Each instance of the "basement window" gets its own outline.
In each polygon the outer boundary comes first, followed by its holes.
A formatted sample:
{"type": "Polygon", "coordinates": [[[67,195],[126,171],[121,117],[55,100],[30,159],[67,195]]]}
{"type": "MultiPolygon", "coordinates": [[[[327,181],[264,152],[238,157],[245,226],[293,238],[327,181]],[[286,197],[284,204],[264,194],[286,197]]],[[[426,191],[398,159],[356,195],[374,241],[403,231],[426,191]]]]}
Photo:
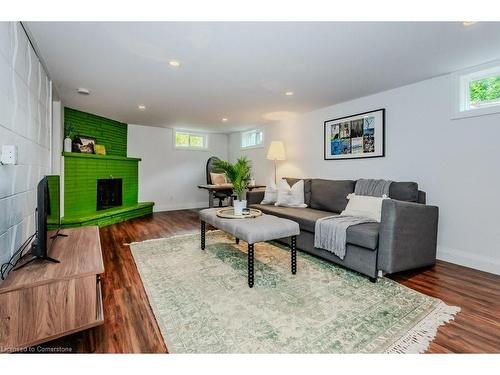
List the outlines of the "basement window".
{"type": "Polygon", "coordinates": [[[263,133],[261,129],[253,129],[255,130],[246,131],[241,133],[241,148],[244,149],[260,147],[262,147],[263,143],[263,133]]]}
{"type": "Polygon", "coordinates": [[[180,149],[203,150],[207,150],[208,146],[207,134],[182,131],[174,131],[174,143],[175,147],[180,149]]]}
{"type": "Polygon", "coordinates": [[[500,113],[500,62],[496,62],[459,72],[454,75],[455,106],[455,118],[478,116],[493,113],[500,113]]]}

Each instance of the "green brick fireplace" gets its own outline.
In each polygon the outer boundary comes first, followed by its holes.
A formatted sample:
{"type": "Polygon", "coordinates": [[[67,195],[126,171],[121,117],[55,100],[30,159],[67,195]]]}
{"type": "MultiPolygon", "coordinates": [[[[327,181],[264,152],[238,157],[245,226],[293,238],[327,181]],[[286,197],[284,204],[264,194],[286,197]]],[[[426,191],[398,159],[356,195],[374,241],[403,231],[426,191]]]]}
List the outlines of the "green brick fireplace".
{"type": "Polygon", "coordinates": [[[154,202],[138,202],[138,170],[141,159],[127,157],[127,124],[65,107],[64,116],[65,135],[71,131],[74,135],[90,136],[96,138],[96,143],[106,146],[106,155],[102,155],[79,153],[63,153],[64,161],[64,215],[61,221],[63,228],[88,225],[95,225],[104,226],[152,213],[154,202]],[[97,210],[98,180],[115,180],[121,178],[121,206],[97,210]]]}

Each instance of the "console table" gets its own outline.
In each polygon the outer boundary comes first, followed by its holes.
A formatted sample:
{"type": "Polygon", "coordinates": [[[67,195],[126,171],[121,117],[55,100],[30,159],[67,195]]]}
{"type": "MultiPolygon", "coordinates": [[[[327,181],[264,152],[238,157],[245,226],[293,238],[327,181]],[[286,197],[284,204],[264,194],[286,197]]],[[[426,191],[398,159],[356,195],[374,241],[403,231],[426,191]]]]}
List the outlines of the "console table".
{"type": "Polygon", "coordinates": [[[7,277],[0,285],[0,352],[10,352],[51,340],[99,325],[104,323],[100,277],[104,270],[98,226],[64,229],[60,232],[69,236],[56,239],[48,255],[59,260],[59,264],[36,261],[17,271],[11,271],[7,277]]]}

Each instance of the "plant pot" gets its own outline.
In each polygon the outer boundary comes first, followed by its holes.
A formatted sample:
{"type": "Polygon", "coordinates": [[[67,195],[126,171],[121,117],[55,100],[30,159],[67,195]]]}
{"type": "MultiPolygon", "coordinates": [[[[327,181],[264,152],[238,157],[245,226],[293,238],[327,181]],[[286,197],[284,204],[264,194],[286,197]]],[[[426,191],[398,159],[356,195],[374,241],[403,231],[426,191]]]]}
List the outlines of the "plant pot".
{"type": "Polygon", "coordinates": [[[64,140],[64,152],[72,152],[72,139],[70,137],[66,137],[64,140]]]}
{"type": "Polygon", "coordinates": [[[247,201],[245,200],[236,200],[233,202],[234,210],[234,214],[237,215],[242,215],[242,211],[247,205],[247,201]]]}

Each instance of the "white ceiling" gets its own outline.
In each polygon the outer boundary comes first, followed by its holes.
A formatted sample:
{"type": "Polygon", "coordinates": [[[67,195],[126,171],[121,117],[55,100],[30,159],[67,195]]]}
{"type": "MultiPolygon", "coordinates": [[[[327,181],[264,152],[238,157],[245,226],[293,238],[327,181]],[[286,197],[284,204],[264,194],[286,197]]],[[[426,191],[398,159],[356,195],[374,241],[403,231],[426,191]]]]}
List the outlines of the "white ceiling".
{"type": "Polygon", "coordinates": [[[28,22],[27,26],[47,66],[56,88],[65,105],[129,123],[157,126],[179,126],[217,131],[232,131],[268,122],[276,112],[304,112],[451,72],[455,70],[500,58],[500,23],[478,23],[466,28],[459,22],[411,22],[407,23],[369,22],[294,23],[288,22],[258,23],[192,23],[165,22],[119,23],[115,22],[93,23],[28,22]],[[89,97],[75,93],[78,86],[92,90],[89,97]],[[183,65],[177,69],[171,68],[167,62],[177,58],[183,65]],[[145,112],[138,111],[139,103],[148,106],[145,112]],[[284,93],[291,90],[295,96],[287,97],[284,93]],[[230,119],[225,124],[221,120],[222,116],[230,119]]]}

